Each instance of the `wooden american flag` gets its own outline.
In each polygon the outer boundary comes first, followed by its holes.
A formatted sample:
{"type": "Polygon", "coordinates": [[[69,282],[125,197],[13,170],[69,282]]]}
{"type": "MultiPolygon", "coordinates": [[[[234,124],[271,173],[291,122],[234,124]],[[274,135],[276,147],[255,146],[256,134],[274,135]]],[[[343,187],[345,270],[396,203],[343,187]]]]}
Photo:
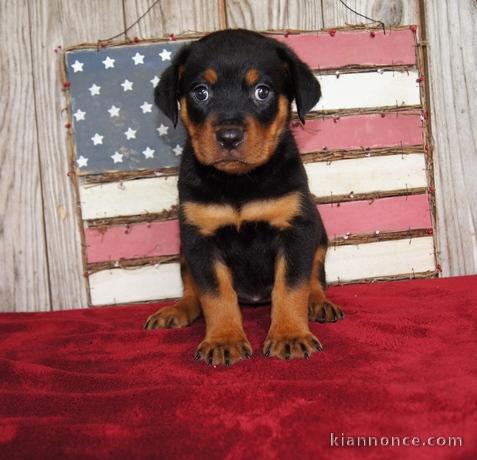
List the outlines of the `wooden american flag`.
{"type": "MultiPolygon", "coordinates": [[[[427,148],[422,74],[416,50],[416,28],[411,26],[392,30],[341,29],[326,32],[279,34],[274,36],[289,45],[315,72],[322,87],[323,97],[307,118],[304,126],[293,120],[292,125],[308,175],[310,188],[324,221],[331,243],[326,262],[327,279],[332,283],[340,283],[435,276],[437,266],[433,227],[432,159],[427,148]]],[[[103,48],[73,49],[66,53],[65,64],[70,85],[70,111],[73,119],[75,163],[83,231],[85,271],[88,279],[90,305],[136,302],[179,297],[182,290],[178,263],[179,243],[177,216],[177,170],[185,138],[183,126],[175,129],[153,104],[153,91],[163,71],[184,41],[163,40],[103,48]]]]}

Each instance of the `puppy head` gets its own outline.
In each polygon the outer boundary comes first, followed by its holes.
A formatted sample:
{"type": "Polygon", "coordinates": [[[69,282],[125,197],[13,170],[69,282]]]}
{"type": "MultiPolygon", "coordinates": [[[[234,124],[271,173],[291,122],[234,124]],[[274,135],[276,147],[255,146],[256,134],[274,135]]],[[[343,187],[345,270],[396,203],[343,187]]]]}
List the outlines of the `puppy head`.
{"type": "Polygon", "coordinates": [[[184,47],[179,51],[170,67],[165,70],[156,89],[155,98],[157,105],[176,125],[178,118],[178,101],[182,121],[189,134],[196,158],[201,163],[231,174],[243,174],[267,162],[274,153],[282,134],[286,131],[290,115],[291,102],[295,99],[299,118],[304,122],[305,115],[318,101],[321,95],[320,87],[307,65],[300,61],[293,51],[275,40],[250,31],[242,30],[226,30],[211,34],[198,41],[184,47]]]}

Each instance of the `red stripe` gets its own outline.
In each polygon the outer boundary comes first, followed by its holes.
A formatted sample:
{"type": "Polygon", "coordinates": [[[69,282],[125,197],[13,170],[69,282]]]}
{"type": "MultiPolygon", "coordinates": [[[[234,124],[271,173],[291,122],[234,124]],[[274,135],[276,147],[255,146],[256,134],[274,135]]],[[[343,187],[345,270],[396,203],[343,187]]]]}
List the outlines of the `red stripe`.
{"type": "Polygon", "coordinates": [[[179,253],[179,230],[177,220],[169,221],[114,226],[99,229],[91,228],[85,230],[85,239],[87,251],[87,258],[89,263],[108,261],[113,261],[121,259],[132,259],[146,257],[173,255],[179,253]]]}
{"type": "Polygon", "coordinates": [[[422,228],[432,228],[429,200],[428,194],[415,195],[384,198],[372,201],[362,201],[344,202],[332,205],[328,204],[318,206],[321,215],[330,239],[348,234],[356,234],[380,232],[399,231],[422,228]]]}
{"type": "MultiPolygon", "coordinates": [[[[406,197],[393,197],[376,200],[371,203],[367,201],[359,201],[330,205],[322,205],[318,206],[330,238],[349,234],[372,233],[376,231],[396,231],[420,228],[431,228],[431,222],[427,195],[414,195],[406,197]]],[[[90,263],[124,259],[132,259],[146,257],[172,255],[179,253],[179,238],[178,221],[171,221],[112,226],[102,230],[92,229],[86,229],[85,233],[87,250],[87,258],[90,263]]]]}
{"type": "Polygon", "coordinates": [[[290,46],[297,54],[303,60],[313,69],[337,68],[352,65],[359,65],[380,66],[397,64],[404,65],[414,65],[416,61],[414,34],[409,30],[395,30],[388,32],[384,35],[382,31],[375,31],[373,38],[369,31],[337,31],[333,37],[329,33],[297,34],[291,34],[286,37],[282,35],[275,35],[274,38],[290,46]]]}
{"type": "Polygon", "coordinates": [[[422,123],[418,112],[396,112],[388,113],[383,117],[379,114],[374,114],[343,116],[339,118],[328,118],[307,120],[304,126],[293,123],[292,129],[298,144],[299,150],[303,153],[325,150],[346,149],[359,149],[365,147],[376,148],[376,147],[420,145],[423,143],[422,134],[422,123]]]}

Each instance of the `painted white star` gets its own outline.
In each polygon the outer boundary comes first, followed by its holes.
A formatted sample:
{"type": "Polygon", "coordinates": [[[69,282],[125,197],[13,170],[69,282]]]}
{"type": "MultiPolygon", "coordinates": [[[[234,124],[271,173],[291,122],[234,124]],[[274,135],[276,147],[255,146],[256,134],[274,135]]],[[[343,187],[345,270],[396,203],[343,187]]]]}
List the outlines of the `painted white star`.
{"type": "Polygon", "coordinates": [[[81,155],[77,160],[77,163],[79,168],[84,167],[86,167],[88,163],[88,159],[81,155]]]}
{"type": "Polygon", "coordinates": [[[167,135],[169,127],[164,125],[165,124],[161,124],[156,130],[158,131],[159,136],[167,135]]]}
{"type": "Polygon", "coordinates": [[[137,130],[133,130],[130,126],[127,131],[123,133],[125,134],[127,139],[136,139],[136,134],[137,130]]]}
{"type": "Polygon", "coordinates": [[[141,55],[138,51],[131,59],[133,60],[135,65],[144,64],[144,55],[141,55]]]}
{"type": "Polygon", "coordinates": [[[149,147],[148,147],[142,152],[146,159],[155,157],[154,156],[154,154],[155,150],[154,150],[149,147]]]}
{"type": "Polygon", "coordinates": [[[79,109],[73,114],[73,115],[75,119],[77,122],[85,119],[86,112],[84,112],[79,109]]]}
{"type": "Polygon", "coordinates": [[[107,56],[105,60],[102,61],[105,67],[105,69],[114,68],[115,59],[113,59],[108,56],[107,56]]]}
{"type": "Polygon", "coordinates": [[[120,108],[116,107],[117,106],[112,105],[110,109],[108,109],[108,111],[110,115],[110,117],[117,117],[119,116],[120,108]]]}
{"type": "Polygon", "coordinates": [[[150,81],[154,88],[157,87],[158,83],[159,83],[160,79],[156,74],[152,80],[150,80],[150,81]]]}
{"type": "Polygon", "coordinates": [[[92,140],[94,145],[103,144],[103,140],[104,136],[97,134],[99,133],[94,133],[96,134],[90,139],[92,140]]]}
{"type": "Polygon", "coordinates": [[[75,73],[84,71],[83,70],[84,63],[82,63],[77,60],[70,66],[73,68],[74,72],[75,73]]]}
{"type": "Polygon", "coordinates": [[[114,163],[122,163],[123,161],[123,154],[122,154],[117,151],[115,151],[114,155],[111,155],[112,160],[113,158],[114,163]]]}
{"type": "Polygon", "coordinates": [[[174,152],[176,156],[178,156],[182,155],[183,149],[178,143],[173,150],[173,152],[174,152]]]}
{"type": "Polygon", "coordinates": [[[100,94],[101,87],[96,85],[97,84],[93,84],[89,89],[91,96],[98,95],[100,94]]]}
{"type": "Polygon", "coordinates": [[[133,82],[128,81],[130,80],[125,79],[123,83],[121,83],[121,86],[123,86],[123,90],[126,92],[127,91],[132,91],[133,89],[133,82]]]}
{"type": "Polygon", "coordinates": [[[171,52],[166,50],[167,49],[163,49],[161,53],[159,53],[160,58],[161,56],[162,61],[171,60],[171,52]]]}
{"type": "Polygon", "coordinates": [[[152,111],[152,104],[148,103],[145,101],[140,107],[143,113],[144,114],[149,112],[150,114],[152,111]]]}

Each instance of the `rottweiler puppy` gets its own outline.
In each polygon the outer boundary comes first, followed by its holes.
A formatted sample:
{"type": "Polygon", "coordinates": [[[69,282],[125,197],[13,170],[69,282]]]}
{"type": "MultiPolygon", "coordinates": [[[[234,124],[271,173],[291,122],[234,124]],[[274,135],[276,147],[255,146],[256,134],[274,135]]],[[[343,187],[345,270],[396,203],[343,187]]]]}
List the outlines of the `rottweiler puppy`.
{"type": "Polygon", "coordinates": [[[321,95],[319,84],[308,67],[289,48],[275,40],[248,30],[226,30],[213,33],[180,49],[169,68],[164,71],[155,94],[155,100],[160,109],[176,126],[179,114],[188,134],[179,171],[179,211],[181,246],[181,270],[184,289],[183,297],[173,306],[161,309],[147,319],[145,329],[186,327],[203,314],[206,325],[206,333],[196,352],[196,359],[212,364],[230,364],[252,356],[252,349],[243,328],[239,304],[271,303],[271,325],[263,347],[263,354],[284,359],[306,358],[323,347],[309,329],[309,321],[332,322],[343,318],[342,311],[325,297],[325,274],[324,263],[328,240],[322,221],[309,191],[306,174],[293,136],[289,129],[292,102],[295,101],[298,118],[304,123],[306,114],[318,101],[321,95]]]}

